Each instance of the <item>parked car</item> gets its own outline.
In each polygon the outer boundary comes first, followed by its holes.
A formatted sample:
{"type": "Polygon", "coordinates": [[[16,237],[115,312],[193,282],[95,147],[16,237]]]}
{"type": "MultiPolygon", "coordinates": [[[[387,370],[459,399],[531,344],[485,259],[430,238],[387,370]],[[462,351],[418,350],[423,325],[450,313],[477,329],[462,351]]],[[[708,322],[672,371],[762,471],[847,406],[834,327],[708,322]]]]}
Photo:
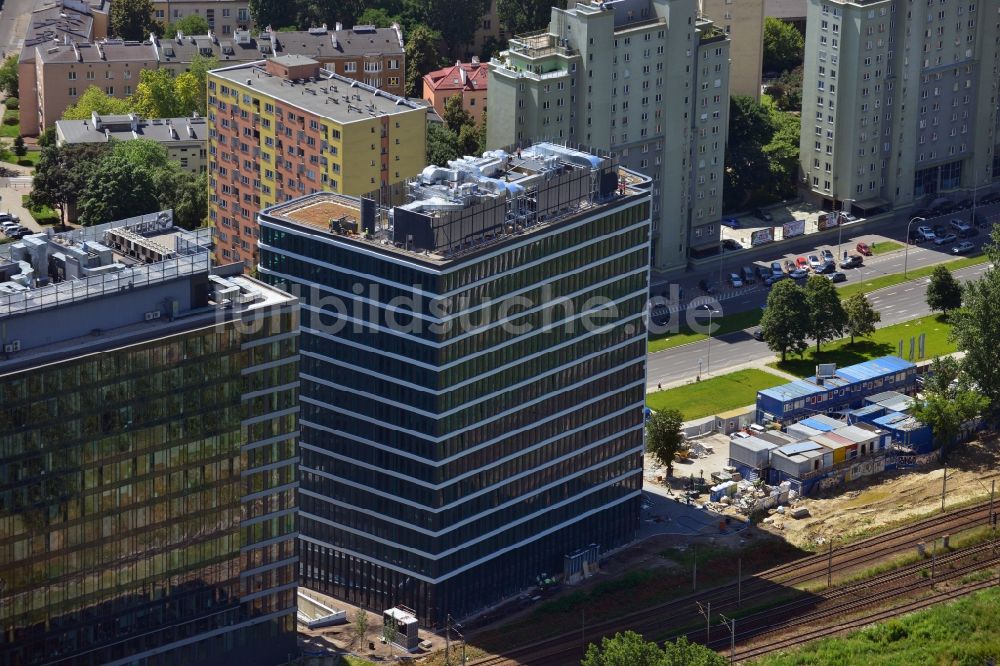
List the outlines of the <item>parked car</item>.
{"type": "Polygon", "coordinates": [[[968,241],[963,241],[958,243],[952,247],[951,252],[956,255],[964,254],[969,252],[973,250],[975,246],[972,242],[968,241]]]}
{"type": "Polygon", "coordinates": [[[928,218],[936,215],[929,209],[920,209],[909,214],[911,218],[928,218]]]}
{"type": "Polygon", "coordinates": [[[755,282],[755,275],[754,270],[752,266],[744,266],[740,272],[744,284],[750,284],[755,282]]]}
{"type": "Polygon", "coordinates": [[[740,250],[744,247],[737,241],[733,239],[724,239],[722,242],[722,247],[724,251],[731,251],[740,250]]]}
{"type": "Polygon", "coordinates": [[[13,238],[19,239],[31,234],[33,232],[31,230],[25,227],[19,225],[14,227],[5,229],[5,233],[8,237],[13,238]]]}
{"type": "Polygon", "coordinates": [[[21,226],[18,222],[15,222],[11,220],[0,222],[0,228],[5,234],[7,230],[21,226]]]}
{"type": "Polygon", "coordinates": [[[863,257],[855,254],[848,257],[840,262],[840,268],[847,269],[855,268],[863,265],[863,257]]]}
{"type": "Polygon", "coordinates": [[[773,220],[773,216],[768,212],[760,208],[756,208],[753,212],[753,216],[763,221],[769,222],[773,220]]]}
{"type": "Polygon", "coordinates": [[[949,223],[950,228],[960,237],[965,237],[974,230],[971,224],[960,219],[955,218],[950,220],[949,223]]]}
{"type": "Polygon", "coordinates": [[[863,256],[872,256],[873,253],[870,246],[866,243],[862,242],[859,242],[856,247],[858,253],[863,256]]]}
{"type": "Polygon", "coordinates": [[[850,213],[841,213],[840,217],[843,224],[846,224],[856,222],[860,219],[854,215],[850,213]]]}
{"type": "Polygon", "coordinates": [[[824,261],[828,263],[835,263],[835,258],[831,250],[827,249],[821,250],[821,256],[824,261]]]}
{"type": "Polygon", "coordinates": [[[990,222],[988,217],[981,212],[973,213],[972,222],[975,227],[979,229],[985,229],[990,226],[990,222]]]}
{"type": "Polygon", "coordinates": [[[809,265],[812,269],[816,271],[820,270],[823,266],[825,262],[820,259],[818,255],[810,255],[808,258],[809,265]]]}
{"type": "Polygon", "coordinates": [[[736,272],[730,274],[729,278],[731,283],[734,288],[740,288],[744,286],[742,279],[736,272]]]}
{"type": "Polygon", "coordinates": [[[837,271],[829,273],[825,276],[833,283],[837,283],[844,282],[848,279],[845,273],[837,271]]]}
{"type": "Polygon", "coordinates": [[[934,244],[939,246],[944,245],[955,242],[957,240],[957,236],[952,233],[946,233],[946,234],[938,238],[934,241],[934,244]]]}
{"type": "Polygon", "coordinates": [[[936,224],[932,227],[936,238],[939,238],[949,233],[944,224],[936,224]]]}
{"type": "Polygon", "coordinates": [[[766,266],[757,265],[756,267],[757,275],[762,281],[766,280],[773,275],[772,270],[766,266]]]}
{"type": "Polygon", "coordinates": [[[932,241],[936,240],[936,236],[934,232],[930,227],[926,226],[918,226],[916,230],[917,235],[920,240],[928,240],[932,241]]]}
{"type": "Polygon", "coordinates": [[[789,277],[786,273],[779,274],[775,274],[771,276],[764,281],[767,286],[772,286],[773,284],[789,277]]]}
{"type": "Polygon", "coordinates": [[[954,203],[952,206],[955,210],[964,210],[972,207],[973,201],[969,198],[965,198],[954,203]]]}
{"type": "Polygon", "coordinates": [[[821,268],[816,271],[817,274],[828,274],[832,273],[836,271],[836,266],[834,262],[826,262],[821,268]]]}
{"type": "Polygon", "coordinates": [[[776,261],[771,263],[770,267],[772,276],[784,275],[784,270],[780,261],[776,261]]]}
{"type": "Polygon", "coordinates": [[[709,294],[715,293],[711,284],[707,280],[703,279],[699,281],[699,287],[704,293],[709,294]]]}
{"type": "Polygon", "coordinates": [[[10,222],[19,223],[21,219],[16,215],[6,212],[7,213],[0,212],[0,223],[5,222],[10,222]]]}
{"type": "Polygon", "coordinates": [[[806,269],[810,266],[808,260],[804,257],[801,256],[796,259],[796,264],[798,268],[806,269]]]}
{"type": "Polygon", "coordinates": [[[759,341],[763,341],[763,337],[762,332],[760,328],[755,328],[752,332],[752,336],[755,340],[759,341]]]}
{"type": "Polygon", "coordinates": [[[729,218],[721,221],[721,224],[730,228],[735,229],[741,229],[741,224],[738,218],[729,218]]]}
{"type": "Polygon", "coordinates": [[[789,272],[788,277],[792,279],[806,279],[809,275],[809,271],[805,269],[801,268],[797,268],[789,272]]]}
{"type": "Polygon", "coordinates": [[[795,262],[789,259],[785,259],[784,266],[785,272],[790,272],[797,269],[795,262]]]}

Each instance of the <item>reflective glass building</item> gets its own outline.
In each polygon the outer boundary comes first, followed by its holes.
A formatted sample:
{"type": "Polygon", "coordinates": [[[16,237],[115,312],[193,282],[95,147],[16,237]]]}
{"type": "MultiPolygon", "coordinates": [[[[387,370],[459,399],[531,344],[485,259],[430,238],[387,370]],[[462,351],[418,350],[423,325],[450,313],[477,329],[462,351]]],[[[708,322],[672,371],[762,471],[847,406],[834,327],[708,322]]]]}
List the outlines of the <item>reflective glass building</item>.
{"type": "Polygon", "coordinates": [[[276,664],[295,653],[296,525],[298,374],[298,303],[287,294],[240,275],[242,267],[214,268],[209,261],[211,231],[185,232],[173,228],[167,213],[51,236],[31,236],[0,248],[0,328],[4,353],[0,358],[0,665],[59,664],[276,664]]]}
{"type": "Polygon", "coordinates": [[[405,603],[429,626],[472,613],[528,586],[539,573],[560,574],[566,555],[596,543],[595,552],[628,542],[637,531],[641,482],[646,333],[642,316],[648,287],[650,216],[648,180],[619,168],[613,160],[543,143],[511,155],[500,151],[427,169],[391,202],[317,193],[274,206],[261,212],[261,278],[296,294],[302,303],[300,552],[302,584],[375,610],[405,603]]]}

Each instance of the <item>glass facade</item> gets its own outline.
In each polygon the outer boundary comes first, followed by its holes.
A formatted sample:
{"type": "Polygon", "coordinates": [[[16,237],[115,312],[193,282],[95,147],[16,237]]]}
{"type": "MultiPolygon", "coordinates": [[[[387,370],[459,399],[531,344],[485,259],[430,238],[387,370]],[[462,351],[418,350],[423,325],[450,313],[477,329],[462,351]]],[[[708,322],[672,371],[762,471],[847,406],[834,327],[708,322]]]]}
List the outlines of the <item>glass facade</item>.
{"type": "Polygon", "coordinates": [[[296,650],[295,623],[298,390],[297,307],[290,305],[225,323],[196,316],[199,324],[175,335],[72,358],[47,358],[47,364],[0,375],[0,666],[39,664],[160,664],[277,663],[296,650]]]}
{"type": "Polygon", "coordinates": [[[476,256],[430,265],[389,249],[373,252],[311,228],[304,234],[288,220],[261,214],[261,279],[297,294],[302,299],[300,569],[303,585],[375,610],[405,603],[427,625],[470,614],[524,588],[540,573],[560,572],[564,555],[596,542],[604,550],[631,540],[638,528],[642,462],[646,334],[642,316],[648,291],[649,199],[635,197],[534,231],[476,256]]]}

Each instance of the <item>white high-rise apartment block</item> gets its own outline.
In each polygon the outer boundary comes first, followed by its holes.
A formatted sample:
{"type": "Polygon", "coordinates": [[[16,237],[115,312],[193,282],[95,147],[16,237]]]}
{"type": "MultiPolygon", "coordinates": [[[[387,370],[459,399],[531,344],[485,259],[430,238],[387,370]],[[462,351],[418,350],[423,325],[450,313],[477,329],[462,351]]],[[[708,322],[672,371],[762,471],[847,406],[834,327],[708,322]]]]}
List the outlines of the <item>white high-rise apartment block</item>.
{"type": "Polygon", "coordinates": [[[487,127],[489,147],[494,148],[545,140],[583,146],[592,151],[615,151],[623,165],[653,178],[653,266],[661,271],[687,267],[688,260],[718,253],[726,137],[728,127],[730,42],[725,32],[706,19],[699,19],[698,0],[621,0],[615,3],[581,2],[566,10],[554,8],[548,30],[511,38],[508,50],[491,62],[487,127]]]}
{"type": "Polygon", "coordinates": [[[829,208],[850,199],[854,209],[864,213],[926,203],[952,190],[971,193],[995,182],[1000,173],[997,155],[998,105],[1000,6],[995,0],[809,0],[802,112],[801,157],[804,185],[829,208]]]}

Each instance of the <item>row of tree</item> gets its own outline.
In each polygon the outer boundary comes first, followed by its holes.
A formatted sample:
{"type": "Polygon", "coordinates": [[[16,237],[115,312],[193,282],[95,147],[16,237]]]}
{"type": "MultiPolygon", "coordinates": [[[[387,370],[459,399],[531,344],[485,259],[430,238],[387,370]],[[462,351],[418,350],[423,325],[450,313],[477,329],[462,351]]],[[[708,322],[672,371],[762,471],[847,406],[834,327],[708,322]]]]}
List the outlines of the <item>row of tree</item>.
{"type": "Polygon", "coordinates": [[[640,634],[627,630],[624,634],[618,633],[612,638],[603,638],[600,647],[593,644],[589,645],[581,666],[725,666],[729,660],[703,645],[688,642],[684,637],[677,638],[676,642],[666,642],[661,648],[657,643],[645,641],[640,634]]]}
{"type": "Polygon", "coordinates": [[[865,336],[873,333],[881,317],[864,294],[859,292],[842,301],[832,282],[822,275],[811,275],[803,287],[791,280],[780,281],[772,287],[760,325],[761,336],[771,350],[781,354],[781,360],[785,361],[788,353],[801,354],[806,350],[808,337],[815,340],[817,352],[823,342],[838,339],[846,333],[850,336],[852,345],[856,336],[865,336]]]}
{"type": "Polygon", "coordinates": [[[466,155],[480,154],[486,150],[486,117],[485,112],[478,126],[472,115],[465,111],[461,95],[456,94],[446,100],[444,112],[444,124],[429,123],[426,148],[427,164],[444,165],[450,160],[466,155]]]}
{"type": "Polygon", "coordinates": [[[30,206],[46,205],[60,210],[63,221],[75,221],[85,225],[92,225],[172,208],[175,222],[184,228],[196,228],[207,219],[207,183],[205,174],[194,175],[182,170],[178,163],[169,160],[166,149],[155,141],[144,139],[135,140],[102,144],[68,144],[62,147],[51,145],[43,149],[37,166],[29,201],[30,206]]]}

